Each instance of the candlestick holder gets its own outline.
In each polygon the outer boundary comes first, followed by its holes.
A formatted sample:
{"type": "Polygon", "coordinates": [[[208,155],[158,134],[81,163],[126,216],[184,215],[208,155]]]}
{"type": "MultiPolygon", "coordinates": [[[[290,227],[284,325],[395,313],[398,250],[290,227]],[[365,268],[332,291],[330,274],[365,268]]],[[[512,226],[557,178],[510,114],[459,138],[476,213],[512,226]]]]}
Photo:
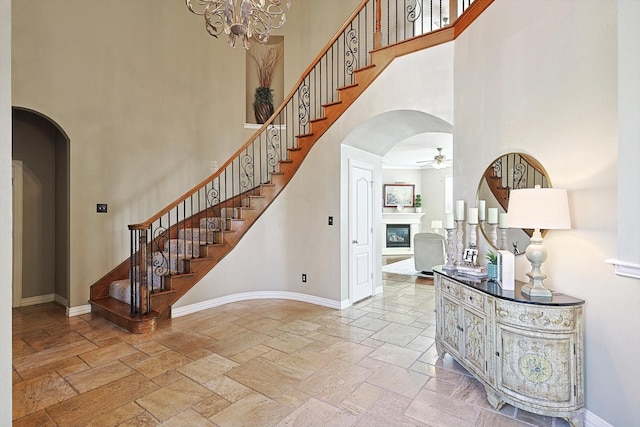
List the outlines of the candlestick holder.
{"type": "Polygon", "coordinates": [[[497,240],[497,224],[491,223],[489,223],[489,238],[492,244],[496,247],[498,247],[497,240]]]}
{"type": "Polygon", "coordinates": [[[469,238],[468,245],[469,247],[474,249],[477,248],[477,228],[478,224],[473,223],[469,223],[471,224],[468,224],[469,233],[468,240],[469,238]]]}
{"type": "Polygon", "coordinates": [[[464,238],[464,226],[465,220],[456,220],[456,230],[457,242],[456,247],[457,251],[456,260],[456,264],[460,264],[463,260],[464,238]]]}
{"type": "Polygon", "coordinates": [[[508,250],[507,243],[507,228],[499,228],[500,232],[500,247],[499,245],[500,250],[508,250]]]}
{"type": "Polygon", "coordinates": [[[446,250],[447,262],[443,268],[449,270],[455,270],[456,268],[454,262],[454,234],[455,228],[445,229],[447,237],[446,238],[446,250]]]}

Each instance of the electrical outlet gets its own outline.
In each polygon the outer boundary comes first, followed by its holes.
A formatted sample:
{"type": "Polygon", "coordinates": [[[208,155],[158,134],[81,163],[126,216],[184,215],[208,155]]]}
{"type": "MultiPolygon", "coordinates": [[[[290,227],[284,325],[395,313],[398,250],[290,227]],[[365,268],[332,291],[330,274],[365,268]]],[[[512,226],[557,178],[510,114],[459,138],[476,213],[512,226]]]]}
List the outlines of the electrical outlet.
{"type": "Polygon", "coordinates": [[[302,276],[302,282],[305,283],[307,282],[307,275],[303,273],[302,276]]]}
{"type": "Polygon", "coordinates": [[[331,225],[329,226],[333,225],[333,216],[329,216],[328,219],[328,225],[331,225]]]}
{"type": "Polygon", "coordinates": [[[107,204],[105,203],[99,203],[98,205],[97,203],[96,212],[99,213],[107,213],[107,204]]]}

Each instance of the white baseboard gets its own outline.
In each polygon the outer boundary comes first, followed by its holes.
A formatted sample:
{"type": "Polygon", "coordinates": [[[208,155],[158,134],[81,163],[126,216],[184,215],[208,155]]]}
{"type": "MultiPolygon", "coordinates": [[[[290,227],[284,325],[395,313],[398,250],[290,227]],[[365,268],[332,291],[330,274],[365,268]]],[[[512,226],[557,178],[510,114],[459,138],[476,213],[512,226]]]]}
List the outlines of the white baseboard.
{"type": "Polygon", "coordinates": [[[42,295],[26,298],[21,299],[20,306],[30,306],[40,304],[48,303],[56,301],[56,294],[45,294],[47,295],[42,295]]]}
{"type": "Polygon", "coordinates": [[[66,308],[66,313],[67,317],[72,317],[84,314],[91,313],[91,307],[89,304],[81,306],[75,307],[67,307],[68,303],[67,299],[56,294],[45,294],[47,295],[34,296],[36,297],[23,298],[21,301],[21,306],[30,306],[47,303],[54,302],[66,308]]]}
{"type": "Polygon", "coordinates": [[[81,315],[91,313],[91,307],[90,303],[85,305],[74,307],[67,307],[66,312],[67,317],[72,317],[81,315]]]}
{"type": "Polygon", "coordinates": [[[381,285],[382,286],[377,286],[374,291],[374,295],[377,295],[383,293],[383,286],[381,285]]]}
{"type": "Polygon", "coordinates": [[[63,307],[67,307],[68,303],[67,299],[60,296],[61,295],[55,294],[54,298],[54,302],[55,302],[63,306],[63,307]]]}
{"type": "Polygon", "coordinates": [[[585,413],[585,426],[588,427],[615,427],[593,413],[587,410],[585,413]]]}
{"type": "Polygon", "coordinates": [[[281,291],[257,291],[255,292],[247,292],[230,295],[172,309],[171,317],[175,318],[198,312],[207,309],[234,302],[258,299],[284,299],[305,302],[330,308],[337,309],[343,309],[352,305],[348,300],[342,301],[338,301],[300,293],[281,291]]]}

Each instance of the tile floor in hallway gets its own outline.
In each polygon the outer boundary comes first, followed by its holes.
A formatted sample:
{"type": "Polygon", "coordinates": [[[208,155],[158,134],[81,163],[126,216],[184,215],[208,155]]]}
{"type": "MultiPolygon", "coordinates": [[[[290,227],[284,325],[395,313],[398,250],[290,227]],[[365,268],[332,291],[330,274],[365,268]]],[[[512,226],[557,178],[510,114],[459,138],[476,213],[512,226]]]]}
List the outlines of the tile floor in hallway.
{"type": "Polygon", "coordinates": [[[256,300],[233,303],[171,320],[151,335],[133,335],[91,314],[67,318],[62,307],[52,304],[13,309],[13,426],[425,426],[567,426],[566,421],[527,413],[507,405],[499,412],[492,411],[482,386],[448,356],[439,361],[434,347],[434,290],[429,279],[385,274],[383,294],[365,300],[348,309],[340,311],[299,302],[280,300],[256,300]]]}

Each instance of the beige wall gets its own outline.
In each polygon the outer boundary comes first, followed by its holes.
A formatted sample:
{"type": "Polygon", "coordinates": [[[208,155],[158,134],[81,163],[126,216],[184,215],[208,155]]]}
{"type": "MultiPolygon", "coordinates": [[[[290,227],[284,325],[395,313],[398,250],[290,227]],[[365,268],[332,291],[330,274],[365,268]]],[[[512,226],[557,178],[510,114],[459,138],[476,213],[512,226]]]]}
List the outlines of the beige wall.
{"type": "MultiPolygon", "coordinates": [[[[211,162],[224,163],[252,132],[245,130],[245,51],[239,48],[231,49],[224,40],[216,40],[206,33],[203,19],[190,13],[182,1],[128,0],[96,1],[78,0],[14,2],[11,18],[13,80],[13,105],[39,111],[59,124],[70,138],[70,307],[87,304],[90,285],[128,256],[128,224],[141,222],[178,197],[209,174],[211,162]],[[104,202],[109,204],[109,214],[95,214],[95,204],[104,202]]],[[[318,10],[311,1],[294,1],[287,24],[279,33],[285,35],[286,49],[288,84],[296,79],[358,2],[326,1],[318,10]],[[287,32],[304,31],[304,35],[287,37],[287,32]],[[299,20],[314,16],[310,26],[299,20]]]]}
{"type": "MultiPolygon", "coordinates": [[[[550,254],[542,269],[549,277],[545,282],[551,288],[586,300],[585,315],[586,345],[586,405],[590,418],[592,414],[615,426],[634,426],[640,419],[640,373],[637,362],[640,351],[640,335],[634,329],[640,322],[640,281],[616,276],[605,260],[616,256],[616,225],[618,146],[618,102],[616,2],[580,0],[557,2],[549,9],[547,0],[518,2],[496,1],[456,42],[455,65],[454,197],[474,204],[476,185],[484,169],[496,156],[509,151],[523,151],[538,159],[546,169],[554,186],[568,190],[573,229],[564,231],[550,231],[544,241],[550,254]]],[[[519,257],[517,274],[521,280],[529,267],[523,257],[519,257]]],[[[634,42],[637,56],[637,38],[634,42]]]]}

